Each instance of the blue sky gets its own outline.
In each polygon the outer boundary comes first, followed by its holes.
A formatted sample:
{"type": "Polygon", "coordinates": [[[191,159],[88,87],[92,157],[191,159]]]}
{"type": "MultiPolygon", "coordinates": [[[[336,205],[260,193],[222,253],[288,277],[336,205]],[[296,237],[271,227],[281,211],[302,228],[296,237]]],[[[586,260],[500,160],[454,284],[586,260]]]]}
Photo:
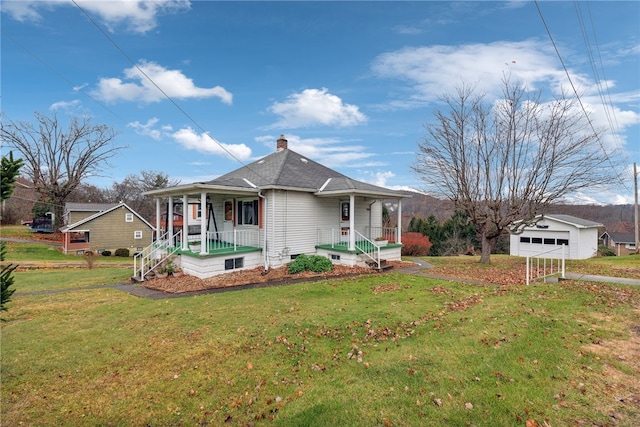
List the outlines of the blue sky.
{"type": "Polygon", "coordinates": [[[61,122],[72,116],[90,115],[94,124],[106,124],[118,131],[117,144],[128,147],[112,160],[113,167],[90,181],[101,188],[144,170],[162,171],[183,184],[211,179],[273,152],[280,133],[289,140],[289,148],[356,179],[387,187],[421,189],[421,182],[411,169],[420,142],[443,93],[453,93],[462,81],[475,84],[490,97],[498,96],[504,72],[548,95],[569,83],[563,62],[596,126],[608,129],[601,139],[606,148],[621,148],[624,161],[612,163],[623,174],[625,185],[603,186],[573,197],[577,203],[633,203],[633,163],[640,161],[640,2],[537,2],[562,61],[558,56],[534,2],[347,2],[83,1],[2,1],[1,106],[4,120],[34,121],[34,112],[57,114],[61,122]]]}

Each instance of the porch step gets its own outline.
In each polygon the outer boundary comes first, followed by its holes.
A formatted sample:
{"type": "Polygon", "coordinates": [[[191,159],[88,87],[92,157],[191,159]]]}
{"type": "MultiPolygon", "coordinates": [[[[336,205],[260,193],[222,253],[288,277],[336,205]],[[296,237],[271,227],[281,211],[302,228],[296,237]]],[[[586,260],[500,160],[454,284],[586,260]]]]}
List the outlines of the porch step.
{"type": "Polygon", "coordinates": [[[379,272],[383,272],[385,271],[393,268],[393,266],[387,263],[387,260],[381,258],[380,263],[380,268],[375,261],[371,260],[366,261],[366,263],[370,268],[374,269],[379,272]]]}

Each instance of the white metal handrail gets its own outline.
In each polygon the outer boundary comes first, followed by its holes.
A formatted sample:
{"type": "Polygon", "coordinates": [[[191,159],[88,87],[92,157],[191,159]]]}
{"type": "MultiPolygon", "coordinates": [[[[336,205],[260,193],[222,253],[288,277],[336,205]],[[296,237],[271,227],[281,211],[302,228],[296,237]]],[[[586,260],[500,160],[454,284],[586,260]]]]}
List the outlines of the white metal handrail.
{"type": "Polygon", "coordinates": [[[162,236],[150,245],[146,247],[139,253],[134,255],[134,277],[139,277],[140,281],[144,281],[145,276],[163,262],[178,251],[181,247],[175,243],[181,241],[182,231],[180,230],[171,237],[168,232],[163,234],[162,236]]]}
{"type": "Polygon", "coordinates": [[[565,251],[566,245],[562,244],[559,248],[557,247],[526,257],[526,285],[529,285],[532,280],[541,279],[559,274],[561,278],[565,279],[565,251]],[[543,256],[556,252],[561,251],[560,257],[543,256]],[[556,270],[554,273],[554,259],[556,262],[556,270]],[[534,270],[534,260],[537,260],[534,270]],[[533,278],[534,272],[537,273],[533,278]],[[547,262],[549,268],[547,271],[547,262]]]}
{"type": "Polygon", "coordinates": [[[359,250],[366,256],[375,262],[376,262],[378,269],[380,269],[381,261],[380,247],[371,240],[367,238],[362,234],[357,231],[355,231],[356,242],[355,247],[359,250]]]}

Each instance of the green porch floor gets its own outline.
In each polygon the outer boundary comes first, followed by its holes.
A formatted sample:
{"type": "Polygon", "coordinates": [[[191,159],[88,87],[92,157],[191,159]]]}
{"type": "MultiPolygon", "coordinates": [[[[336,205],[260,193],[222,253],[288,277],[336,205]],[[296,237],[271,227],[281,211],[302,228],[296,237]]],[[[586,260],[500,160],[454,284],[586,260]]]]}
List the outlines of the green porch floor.
{"type": "MultiPolygon", "coordinates": [[[[348,243],[344,242],[340,242],[333,245],[329,244],[316,245],[316,249],[320,249],[340,252],[345,253],[354,253],[359,254],[364,252],[361,249],[351,250],[348,249],[348,243]]],[[[370,249],[369,252],[372,252],[378,247],[376,246],[364,241],[362,242],[356,242],[356,246],[367,249],[370,249]]],[[[393,243],[389,243],[385,246],[379,247],[382,251],[393,248],[401,247],[404,245],[393,243]]]]}
{"type": "Polygon", "coordinates": [[[175,253],[182,255],[198,258],[217,257],[239,254],[253,252],[258,252],[263,250],[259,247],[247,246],[238,246],[234,249],[232,244],[221,246],[218,242],[214,245],[211,244],[207,255],[201,255],[199,251],[195,252],[188,250],[179,250],[175,253]]]}

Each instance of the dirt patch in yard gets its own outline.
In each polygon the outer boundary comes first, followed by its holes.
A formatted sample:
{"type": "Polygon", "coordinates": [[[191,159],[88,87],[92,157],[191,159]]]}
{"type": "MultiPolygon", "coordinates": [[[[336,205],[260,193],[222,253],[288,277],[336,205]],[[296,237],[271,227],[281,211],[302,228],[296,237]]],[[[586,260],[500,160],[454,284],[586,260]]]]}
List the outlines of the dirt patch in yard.
{"type": "Polygon", "coordinates": [[[604,413],[608,413],[612,421],[612,425],[640,425],[640,384],[640,347],[640,324],[629,324],[630,338],[626,340],[610,340],[594,342],[584,346],[583,349],[587,355],[591,354],[594,359],[604,361],[604,366],[601,375],[602,380],[599,384],[595,384],[596,390],[590,392],[597,392],[602,397],[598,401],[600,405],[599,410],[604,413]]]}

